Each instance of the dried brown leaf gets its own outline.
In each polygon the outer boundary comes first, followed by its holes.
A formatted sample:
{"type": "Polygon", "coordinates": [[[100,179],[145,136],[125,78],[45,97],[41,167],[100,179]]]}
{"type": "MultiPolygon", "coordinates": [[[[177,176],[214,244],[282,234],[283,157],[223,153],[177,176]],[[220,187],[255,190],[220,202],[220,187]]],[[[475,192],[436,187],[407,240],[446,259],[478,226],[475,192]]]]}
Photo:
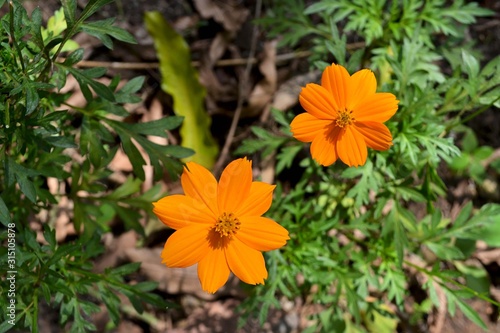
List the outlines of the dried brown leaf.
{"type": "Polygon", "coordinates": [[[264,78],[258,82],[253,89],[248,98],[248,104],[242,111],[242,117],[253,117],[261,113],[265,107],[269,105],[276,91],[277,83],[276,54],[276,49],[277,41],[272,41],[264,43],[263,58],[259,66],[259,69],[264,78]]]}
{"type": "Polygon", "coordinates": [[[138,237],[135,231],[129,231],[118,236],[120,237],[115,238],[110,234],[105,234],[104,241],[106,249],[105,253],[96,261],[94,268],[95,272],[103,272],[105,268],[118,266],[117,264],[124,261],[126,257],[125,253],[129,249],[135,248],[137,243],[138,237]]]}
{"type": "Polygon", "coordinates": [[[194,0],[195,5],[201,16],[206,19],[213,18],[217,22],[223,25],[226,30],[232,32],[237,32],[248,17],[249,13],[249,10],[243,7],[235,0],[222,1],[206,0],[194,0]]]}
{"type": "Polygon", "coordinates": [[[213,300],[222,295],[241,295],[241,290],[239,287],[239,280],[231,275],[228,282],[215,295],[204,292],[201,288],[197,272],[197,265],[192,266],[185,268],[169,268],[161,263],[161,248],[144,249],[129,248],[125,253],[128,259],[133,262],[141,262],[141,272],[150,280],[159,282],[158,289],[166,292],[170,294],[192,294],[204,300],[213,300]]]}

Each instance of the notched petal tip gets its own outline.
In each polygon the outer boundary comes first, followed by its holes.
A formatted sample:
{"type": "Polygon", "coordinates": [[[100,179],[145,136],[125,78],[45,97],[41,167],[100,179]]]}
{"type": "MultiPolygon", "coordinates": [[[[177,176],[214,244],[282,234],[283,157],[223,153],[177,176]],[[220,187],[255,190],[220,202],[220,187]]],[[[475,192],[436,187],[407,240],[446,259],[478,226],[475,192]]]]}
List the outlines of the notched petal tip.
{"type": "Polygon", "coordinates": [[[248,216],[260,216],[269,210],[271,206],[273,197],[273,192],[276,186],[272,185],[262,182],[252,182],[249,194],[243,202],[237,209],[234,213],[239,217],[248,216]]]}
{"type": "Polygon", "coordinates": [[[228,279],[230,274],[230,270],[226,260],[226,256],[222,248],[216,250],[210,249],[205,257],[198,264],[198,274],[202,289],[206,292],[210,293],[214,293],[219,289],[226,283],[228,279]]]}
{"type": "Polygon", "coordinates": [[[264,217],[241,217],[241,228],[235,237],[237,238],[250,248],[260,251],[271,251],[285,246],[288,239],[290,239],[288,230],[271,219],[264,217]]]}
{"type": "Polygon", "coordinates": [[[264,280],[268,278],[268,274],[262,253],[249,247],[237,239],[234,239],[225,251],[228,265],[232,272],[241,280],[246,283],[254,285],[257,284],[264,284],[264,280]]]}
{"type": "Polygon", "coordinates": [[[381,123],[375,122],[360,122],[355,125],[357,131],[363,135],[367,146],[370,148],[381,151],[389,149],[393,145],[392,140],[392,135],[386,125],[381,123]]]}

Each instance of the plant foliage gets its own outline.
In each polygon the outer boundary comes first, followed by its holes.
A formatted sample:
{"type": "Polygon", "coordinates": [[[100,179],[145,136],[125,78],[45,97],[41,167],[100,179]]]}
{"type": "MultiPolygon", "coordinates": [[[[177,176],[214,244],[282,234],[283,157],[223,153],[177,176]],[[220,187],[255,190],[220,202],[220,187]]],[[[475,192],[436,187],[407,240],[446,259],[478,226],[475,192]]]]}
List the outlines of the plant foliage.
{"type": "MultiPolygon", "coordinates": [[[[82,10],[77,10],[76,0],[63,0],[61,9],[43,27],[40,7],[29,14],[18,0],[0,4],[8,7],[8,13],[0,19],[0,148],[0,221],[5,227],[0,234],[0,242],[7,244],[7,238],[15,234],[15,259],[9,270],[16,272],[16,328],[37,332],[42,305],[47,304],[59,310],[59,323],[73,332],[84,332],[97,329],[87,318],[100,310],[96,302],[105,303],[115,326],[120,322],[121,302],[116,294],[125,294],[138,312],[143,312],[145,302],[162,308],[169,304],[152,292],[156,287],[155,283],[146,281],[131,286],[127,280],[140,266],[135,263],[97,273],[93,272],[92,261],[105,250],[100,240],[103,233],[110,231],[110,223],[116,219],[122,221],[126,228],[145,234],[139,219],[150,214],[151,202],[160,196],[158,185],[140,196],[140,185],[145,179],[143,166],[148,164],[144,156],[148,157],[157,181],[167,169],[174,178],[183,169],[180,160],[192,154],[192,150],[172,145],[161,145],[150,141],[149,136],[167,137],[166,130],[177,128],[183,122],[181,117],[169,117],[147,123],[132,124],[126,121],[130,115],[124,105],[141,101],[135,94],[142,88],[144,77],[136,77],[119,88],[120,77],[114,77],[109,80],[101,80],[107,72],[104,68],[83,69],[76,66],[83,58],[84,51],[72,39],[76,33],[85,32],[98,38],[106,46],[111,48],[113,39],[133,43],[134,39],[128,32],[113,25],[114,19],[91,21],[87,20],[111,0],[90,0],[82,10]],[[78,234],[76,238],[61,245],[56,240],[54,225],[58,207],[62,199],[66,200],[70,218],[78,234]],[[111,171],[108,166],[118,150],[123,150],[134,168],[126,182],[119,186],[110,179],[111,171]],[[69,94],[61,91],[70,75],[75,78],[87,102],[83,107],[71,106],[67,101],[69,94]],[[42,235],[31,230],[30,221],[41,212],[48,212],[42,235]],[[57,191],[49,190],[49,182],[55,180],[57,191]]],[[[3,310],[0,328],[2,332],[12,328],[13,324],[3,310]]],[[[12,256],[3,245],[0,251],[3,263],[12,256]]],[[[2,308],[7,309],[9,298],[3,296],[0,301],[2,308]]],[[[1,280],[2,290],[8,290],[7,280],[1,280]]]]}
{"type": "MultiPolygon", "coordinates": [[[[278,295],[318,305],[308,332],[393,332],[397,323],[404,319],[394,309],[404,312],[404,302],[415,275],[427,281],[420,286],[426,294],[426,311],[442,307],[439,294],[445,297],[448,311],[453,316],[457,307],[474,323],[486,330],[486,325],[466,301],[474,296],[498,305],[489,294],[489,281],[485,268],[468,264],[477,240],[485,240],[491,246],[498,246],[499,236],[491,234],[500,227],[500,204],[491,203],[475,208],[471,202],[464,204],[457,217],[444,216],[437,202],[448,194],[448,186],[441,171],[446,164],[461,177],[469,177],[480,184],[495,169],[487,171],[483,161],[491,156],[493,148],[479,145],[472,130],[466,126],[468,121],[490,107],[498,106],[500,91],[498,57],[481,67],[479,56],[471,44],[462,40],[468,26],[478,17],[492,14],[473,2],[453,1],[320,0],[308,5],[301,1],[269,1],[267,15],[259,21],[274,36],[279,36],[282,46],[311,49],[310,63],[320,70],[332,62],[346,66],[351,73],[362,68],[371,68],[378,75],[379,91],[390,91],[400,100],[398,113],[386,124],[393,135],[393,146],[385,152],[370,151],[367,163],[359,168],[346,168],[339,163],[329,168],[320,167],[308,157],[308,148],[292,139],[289,132],[290,113],[273,112],[279,131],[255,127],[251,129],[256,139],[248,139],[237,149],[238,154],[261,154],[264,159],[274,155],[278,173],[286,171],[301,175],[296,183],[290,184],[285,176],[278,185],[270,216],[291,231],[291,239],[284,249],[269,254],[270,278],[265,286],[257,288],[243,307],[249,315],[257,315],[263,323],[270,307],[279,307],[278,295]]],[[[412,321],[422,320],[423,313],[416,309],[412,321]]]]}

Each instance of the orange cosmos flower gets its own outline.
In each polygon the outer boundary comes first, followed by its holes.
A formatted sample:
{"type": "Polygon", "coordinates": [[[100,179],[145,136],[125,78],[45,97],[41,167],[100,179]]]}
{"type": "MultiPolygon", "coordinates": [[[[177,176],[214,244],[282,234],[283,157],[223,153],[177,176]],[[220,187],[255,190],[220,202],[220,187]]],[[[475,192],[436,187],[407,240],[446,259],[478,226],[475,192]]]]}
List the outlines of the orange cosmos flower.
{"type": "Polygon", "coordinates": [[[367,147],[377,150],[387,150],[392,144],[392,135],[388,129],[383,123],[392,117],[398,109],[398,101],[392,93],[376,93],[377,82],[372,71],[365,69],[357,72],[350,76],[346,69],[339,65],[333,64],[324,70],[321,80],[321,85],[312,83],[303,88],[299,97],[300,104],[307,112],[296,116],[291,124],[291,130],[295,138],[303,142],[312,142],[310,149],[312,157],[320,164],[326,166],[331,165],[339,158],[349,166],[359,166],[365,164],[367,157],[367,147]]]}
{"type": "Polygon", "coordinates": [[[181,181],[185,194],[167,196],[154,203],[153,212],[168,226],[177,230],[168,239],[161,255],[164,263],[169,267],[187,267],[198,263],[198,274],[203,290],[214,293],[225,284],[231,271],[240,279],[249,284],[263,284],[268,275],[262,251],[274,250],[283,246],[289,238],[287,230],[272,220],[261,216],[270,208],[272,201],[272,193],[275,186],[260,182],[252,182],[252,171],[251,162],[245,158],[233,161],[224,170],[218,183],[211,173],[203,167],[193,162],[188,162],[181,177],[181,181]]]}

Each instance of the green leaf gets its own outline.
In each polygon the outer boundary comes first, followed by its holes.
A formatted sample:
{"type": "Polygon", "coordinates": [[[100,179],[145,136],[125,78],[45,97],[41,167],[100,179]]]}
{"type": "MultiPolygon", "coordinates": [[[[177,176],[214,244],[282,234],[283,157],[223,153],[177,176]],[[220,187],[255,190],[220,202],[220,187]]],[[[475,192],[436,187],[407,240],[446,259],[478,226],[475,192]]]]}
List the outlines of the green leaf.
{"type": "Polygon", "coordinates": [[[118,40],[128,43],[135,44],[136,42],[135,38],[129,33],[125,30],[121,28],[113,26],[115,18],[110,18],[103,20],[90,22],[82,24],[81,27],[83,31],[97,38],[102,41],[105,46],[110,49],[113,49],[112,39],[108,37],[108,35],[118,40]]]}
{"type": "Polygon", "coordinates": [[[377,311],[372,311],[368,314],[372,315],[365,317],[365,323],[370,333],[389,333],[396,332],[396,328],[398,324],[398,320],[393,316],[385,316],[377,311]]]}
{"type": "Polygon", "coordinates": [[[132,273],[137,271],[140,268],[141,264],[140,262],[135,262],[133,263],[129,263],[118,267],[111,270],[111,272],[113,275],[122,276],[128,275],[132,273]]]}
{"type": "MultiPolygon", "coordinates": [[[[43,40],[41,32],[42,18],[42,14],[39,6],[32,11],[31,16],[32,23],[31,27],[31,31],[33,36],[33,41],[41,48],[43,48],[43,40]]],[[[0,6],[1,8],[1,3],[0,6]]]]}
{"type": "Polygon", "coordinates": [[[49,224],[45,224],[43,225],[44,229],[44,232],[43,232],[45,240],[48,242],[49,246],[53,249],[55,248],[57,244],[56,240],[55,229],[52,228],[47,225],[49,224]]]}
{"type": "Polygon", "coordinates": [[[31,114],[35,110],[39,103],[40,99],[36,89],[35,89],[33,85],[28,82],[27,81],[25,85],[26,99],[26,110],[25,115],[27,115],[31,114]]]}
{"type": "Polygon", "coordinates": [[[178,115],[185,117],[180,133],[182,140],[182,146],[193,149],[196,153],[189,159],[209,168],[213,167],[218,151],[218,147],[210,132],[211,119],[208,115],[204,107],[205,88],[199,83],[197,74],[191,63],[190,50],[185,40],[167,23],[159,12],[146,12],[145,17],[146,27],[153,38],[160,63],[160,69],[162,76],[162,89],[172,96],[174,112],[178,115]]]}
{"type": "Polygon", "coordinates": [[[270,132],[263,128],[255,126],[252,126],[251,129],[254,134],[259,138],[257,139],[245,139],[241,145],[233,152],[237,155],[241,155],[252,154],[262,149],[261,156],[266,156],[272,153],[280,146],[284,144],[288,139],[288,138],[282,136],[278,136],[270,132]]]}
{"type": "Polygon", "coordinates": [[[24,175],[18,174],[16,174],[16,179],[18,182],[21,190],[31,202],[36,203],[36,192],[34,184],[24,175]]]}
{"type": "MultiPolygon", "coordinates": [[[[1,324],[0,325],[0,333],[4,333],[10,331],[13,327],[13,325],[9,322],[10,318],[8,318],[1,324]]],[[[15,321],[16,324],[18,319],[16,320],[15,321]]]]}
{"type": "Polygon", "coordinates": [[[11,222],[11,217],[8,209],[3,199],[0,196],[0,222],[6,226],[7,226],[7,224],[11,222]]]}
{"type": "Polygon", "coordinates": [[[478,141],[474,131],[469,128],[466,128],[464,136],[462,140],[462,146],[464,151],[470,153],[475,149],[476,149],[478,145],[478,141]]]}
{"type": "MultiPolygon", "coordinates": [[[[53,49],[58,46],[64,39],[60,37],[67,28],[67,23],[66,12],[64,8],[60,8],[59,10],[55,11],[53,16],[48,19],[46,28],[41,28],[40,34],[40,38],[42,38],[46,46],[43,52],[53,54],[53,49]]],[[[63,52],[67,52],[76,50],[80,46],[74,40],[67,39],[63,47],[60,51],[63,52]]],[[[74,9],[73,14],[74,16],[74,9]]]]}
{"type": "Polygon", "coordinates": [[[462,51],[462,59],[464,66],[464,70],[466,71],[470,78],[477,78],[480,69],[479,62],[475,57],[464,49],[462,51]]]}
{"type": "Polygon", "coordinates": [[[479,237],[479,239],[483,241],[488,245],[492,247],[500,247],[500,215],[497,216],[493,217],[492,216],[491,222],[485,226],[484,227],[481,231],[479,237]]]}
{"type": "Polygon", "coordinates": [[[395,191],[401,195],[404,200],[412,200],[416,202],[425,202],[426,200],[425,196],[424,196],[418,191],[413,188],[408,187],[401,185],[403,186],[399,186],[395,187],[395,191]]]}
{"type": "Polygon", "coordinates": [[[182,124],[184,117],[171,116],[164,118],[143,123],[127,124],[132,131],[145,135],[150,135],[162,137],[166,137],[166,130],[171,130],[176,128],[182,124]]]}
{"type": "Polygon", "coordinates": [[[472,155],[477,159],[481,161],[486,159],[490,157],[494,151],[494,150],[492,147],[488,146],[481,146],[474,151],[472,155]]]}
{"type": "Polygon", "coordinates": [[[403,224],[400,219],[396,209],[393,209],[386,218],[386,222],[383,227],[382,231],[382,235],[386,238],[388,242],[393,243],[396,251],[396,255],[398,267],[401,267],[404,257],[404,249],[409,245],[407,234],[404,228],[403,224]]]}
{"type": "Polygon", "coordinates": [[[78,20],[82,22],[88,20],[88,18],[102,7],[107,4],[112,2],[115,0],[89,0],[82,13],[78,20]]]}
{"type": "Polygon", "coordinates": [[[116,92],[115,97],[117,103],[131,103],[140,102],[140,98],[134,95],[133,94],[140,90],[143,85],[145,78],[144,76],[138,76],[128,81],[120,90],[116,92]]]}
{"type": "Polygon", "coordinates": [[[81,248],[79,244],[68,243],[59,247],[46,263],[46,266],[49,267],[54,264],[58,262],[63,257],[67,255],[71,255],[77,251],[81,248]]]}
{"type": "Polygon", "coordinates": [[[154,169],[154,179],[159,179],[163,171],[160,167],[159,160],[163,164],[164,168],[170,173],[172,177],[176,177],[182,168],[181,162],[172,158],[184,158],[191,155],[192,151],[186,148],[172,145],[161,145],[151,142],[143,135],[134,131],[134,125],[124,123],[105,118],[104,121],[116,131],[122,141],[123,149],[128,156],[138,177],[144,181],[144,172],[142,168],[146,163],[139,151],[131,141],[132,138],[143,148],[150,158],[150,162],[154,169]]]}
{"type": "Polygon", "coordinates": [[[482,267],[468,266],[460,262],[455,262],[454,264],[458,271],[459,271],[465,275],[466,281],[467,286],[478,293],[488,295],[490,287],[490,282],[488,273],[485,268],[482,267]]]}
{"type": "Polygon", "coordinates": [[[463,226],[469,217],[471,215],[473,206],[472,207],[472,202],[468,202],[462,209],[459,214],[456,218],[454,224],[456,226],[463,226]]]}
{"type": "Polygon", "coordinates": [[[158,282],[154,281],[143,281],[145,282],[140,282],[134,285],[133,287],[139,291],[144,292],[152,291],[153,290],[157,288],[158,284],[158,282]]]}
{"type": "Polygon", "coordinates": [[[64,66],[70,67],[74,65],[82,60],[84,55],[84,49],[82,48],[78,48],[78,49],[69,54],[68,56],[63,63],[64,66]]]}
{"type": "Polygon", "coordinates": [[[470,163],[470,155],[467,153],[463,152],[458,156],[453,158],[449,163],[449,167],[454,170],[457,171],[465,171],[469,165],[470,163]]]}
{"type": "Polygon", "coordinates": [[[464,255],[463,254],[459,249],[454,246],[450,244],[445,244],[447,245],[436,243],[429,242],[425,243],[431,251],[435,253],[437,257],[441,259],[446,260],[464,259],[464,255]]]}
{"type": "Polygon", "coordinates": [[[76,17],[75,19],[77,4],[76,0],[61,0],[62,5],[64,10],[64,15],[68,26],[71,28],[75,23],[76,17]]]}
{"type": "Polygon", "coordinates": [[[290,167],[295,157],[299,151],[303,148],[302,145],[296,145],[294,146],[288,146],[283,148],[277,156],[278,162],[276,166],[276,174],[279,174],[285,167],[288,168],[290,167]]]}
{"type": "Polygon", "coordinates": [[[500,216],[500,205],[496,204],[484,204],[481,208],[472,218],[468,219],[464,216],[469,216],[472,205],[467,204],[462,210],[462,211],[456,219],[451,229],[447,230],[446,233],[453,237],[467,239],[479,240],[484,236],[483,229],[497,223],[500,216]],[[463,215],[464,210],[468,212],[463,215]]]}
{"type": "Polygon", "coordinates": [[[457,304],[458,306],[465,316],[477,325],[485,330],[488,330],[488,328],[479,315],[473,308],[460,298],[456,298],[457,304]]]}
{"type": "Polygon", "coordinates": [[[99,286],[99,289],[102,295],[102,301],[104,302],[107,309],[111,318],[111,319],[115,325],[118,325],[120,321],[120,314],[119,310],[120,300],[114,293],[114,291],[107,289],[109,288],[99,286]]]}
{"type": "Polygon", "coordinates": [[[94,68],[86,70],[82,70],[74,68],[70,66],[65,62],[63,63],[55,63],[55,65],[64,69],[73,75],[79,84],[83,94],[87,101],[90,102],[94,100],[94,98],[89,88],[89,86],[94,90],[97,95],[109,101],[113,102],[115,101],[114,94],[109,87],[93,79],[101,76],[107,71],[103,68],[94,68]]]}
{"type": "Polygon", "coordinates": [[[121,185],[109,195],[108,194],[107,199],[112,200],[116,200],[132,195],[130,194],[138,193],[140,190],[140,186],[142,183],[140,179],[135,179],[131,177],[128,177],[125,182],[121,185]]]}
{"type": "Polygon", "coordinates": [[[62,136],[48,136],[50,137],[45,137],[44,140],[48,142],[50,144],[55,147],[66,148],[76,148],[78,147],[72,139],[68,137],[62,136]]]}
{"type": "Polygon", "coordinates": [[[127,155],[133,167],[134,172],[140,180],[145,180],[145,175],[143,167],[146,163],[140,152],[132,141],[128,138],[120,136],[122,142],[122,146],[124,151],[127,155]]]}

